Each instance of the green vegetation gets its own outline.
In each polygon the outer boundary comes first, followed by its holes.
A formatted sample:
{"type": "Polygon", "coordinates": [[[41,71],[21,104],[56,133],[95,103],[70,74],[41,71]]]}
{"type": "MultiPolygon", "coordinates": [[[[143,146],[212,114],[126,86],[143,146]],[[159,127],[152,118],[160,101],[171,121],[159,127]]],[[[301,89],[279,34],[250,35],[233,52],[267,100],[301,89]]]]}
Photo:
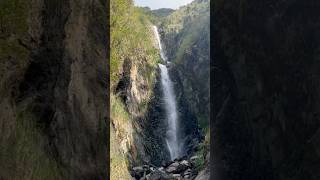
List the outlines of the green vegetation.
{"type": "MultiPolygon", "coordinates": [[[[121,179],[126,180],[130,180],[131,178],[131,177],[127,169],[128,167],[128,163],[126,163],[127,159],[124,154],[121,153],[117,151],[111,151],[111,152],[113,155],[110,160],[110,165],[111,169],[110,170],[111,174],[110,179],[113,180],[121,179]]],[[[113,143],[110,145],[117,146],[117,144],[113,144],[113,143]]],[[[112,137],[115,138],[115,136],[112,137]]]]}
{"type": "MultiPolygon", "coordinates": [[[[113,0],[111,3],[111,55],[110,63],[111,79],[111,90],[113,94],[115,87],[118,84],[120,79],[124,74],[123,70],[125,66],[136,66],[138,75],[146,79],[147,83],[147,89],[152,90],[155,81],[157,64],[160,60],[159,52],[155,45],[155,41],[153,35],[152,25],[150,21],[150,16],[146,14],[143,8],[134,7],[132,1],[121,0],[117,1],[113,0]]],[[[111,101],[111,110],[120,113],[116,110],[119,105],[113,104],[117,101],[111,101]]],[[[144,107],[148,102],[142,101],[144,107]]],[[[122,113],[127,113],[124,107],[122,113]]],[[[130,74],[126,74],[126,76],[130,76],[130,74]]]]}
{"type": "Polygon", "coordinates": [[[197,41],[202,40],[207,41],[207,45],[209,42],[209,1],[194,1],[194,2],[175,11],[163,20],[161,24],[161,28],[162,28],[165,34],[165,41],[170,45],[170,48],[166,49],[168,54],[172,57],[175,63],[182,63],[184,54],[191,54],[191,50],[197,43],[197,41]],[[202,39],[201,37],[204,33],[208,39],[202,39]],[[172,44],[175,48],[171,48],[172,44]],[[170,42],[174,40],[176,42],[170,42]]]}
{"type": "MultiPolygon", "coordinates": [[[[173,32],[177,33],[179,32],[185,28],[187,24],[191,23],[192,21],[199,20],[198,18],[202,16],[207,14],[209,11],[209,1],[205,0],[206,1],[195,1],[190,4],[186,6],[184,6],[178,10],[175,11],[168,16],[166,18],[162,25],[163,27],[166,32],[173,32]]],[[[192,28],[190,25],[188,28],[192,28]]]]}
{"type": "Polygon", "coordinates": [[[210,160],[208,159],[206,159],[206,157],[210,150],[209,151],[210,145],[210,133],[208,130],[205,136],[205,141],[199,144],[198,150],[195,153],[195,155],[199,157],[195,161],[195,168],[198,172],[204,169],[204,168],[207,164],[207,162],[205,162],[210,160]]]}
{"type": "Polygon", "coordinates": [[[116,95],[111,94],[110,98],[111,110],[110,133],[110,173],[111,171],[110,178],[111,180],[124,179],[130,179],[130,175],[128,171],[129,164],[127,161],[127,156],[121,147],[120,148],[121,141],[131,136],[131,132],[132,130],[130,124],[131,119],[123,103],[120,98],[115,96],[116,95]]]}
{"type": "Polygon", "coordinates": [[[167,8],[160,8],[162,9],[157,9],[152,11],[153,14],[158,17],[166,17],[173,13],[174,11],[173,9],[167,8]]]}
{"type": "Polygon", "coordinates": [[[111,18],[110,22],[111,28],[111,58],[110,62],[111,80],[111,89],[115,86],[120,79],[124,61],[126,59],[133,61],[137,61],[133,63],[136,63],[146,61],[145,64],[149,64],[154,68],[159,58],[158,50],[153,46],[153,41],[151,25],[149,18],[151,17],[144,13],[146,12],[142,8],[138,8],[133,6],[133,2],[125,0],[117,0],[119,1],[112,0],[110,14],[111,18]]]}
{"type": "Polygon", "coordinates": [[[145,14],[153,25],[159,26],[160,23],[165,20],[165,18],[174,12],[174,10],[172,9],[165,8],[154,10],[152,10],[148,7],[135,7],[138,9],[144,14],[145,14]]]}
{"type": "Polygon", "coordinates": [[[124,104],[122,102],[120,98],[112,94],[111,93],[110,99],[111,105],[110,110],[111,108],[111,118],[117,120],[117,122],[124,124],[128,123],[128,121],[130,117],[126,109],[124,104]]]}

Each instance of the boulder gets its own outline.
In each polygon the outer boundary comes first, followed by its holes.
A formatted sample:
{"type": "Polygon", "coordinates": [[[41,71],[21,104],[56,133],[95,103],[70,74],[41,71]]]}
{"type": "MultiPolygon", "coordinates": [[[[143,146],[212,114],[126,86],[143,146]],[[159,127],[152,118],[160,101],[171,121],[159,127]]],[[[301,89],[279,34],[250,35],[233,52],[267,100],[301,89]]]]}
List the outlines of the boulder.
{"type": "Polygon", "coordinates": [[[165,168],[163,167],[158,168],[159,171],[165,172],[165,168]]]}
{"type": "Polygon", "coordinates": [[[179,173],[179,174],[181,173],[190,167],[191,166],[187,166],[184,162],[183,164],[181,163],[176,162],[172,163],[169,167],[166,168],[166,172],[171,173],[179,173]]]}
{"type": "Polygon", "coordinates": [[[186,179],[190,178],[190,175],[185,175],[182,177],[186,179]]]}
{"type": "Polygon", "coordinates": [[[173,177],[169,175],[164,172],[157,170],[156,170],[145,177],[147,178],[145,179],[150,180],[174,180],[174,178],[173,177]]]}
{"type": "Polygon", "coordinates": [[[174,174],[172,175],[174,179],[178,180],[182,180],[182,178],[180,174],[174,174]]]}
{"type": "Polygon", "coordinates": [[[186,160],[184,160],[180,162],[180,164],[188,167],[191,167],[191,164],[186,160]]]}
{"type": "Polygon", "coordinates": [[[136,167],[134,167],[131,172],[131,176],[137,178],[135,179],[139,179],[143,177],[144,176],[144,172],[145,172],[144,168],[140,166],[136,167]]]}
{"type": "Polygon", "coordinates": [[[150,169],[152,172],[156,170],[155,169],[154,167],[150,167],[150,169]]]}
{"type": "Polygon", "coordinates": [[[191,169],[187,169],[183,174],[183,176],[187,176],[192,174],[192,170],[191,169]]]}
{"type": "Polygon", "coordinates": [[[172,163],[170,166],[169,165],[166,169],[166,172],[171,173],[176,173],[178,169],[179,163],[177,162],[172,163]]]}

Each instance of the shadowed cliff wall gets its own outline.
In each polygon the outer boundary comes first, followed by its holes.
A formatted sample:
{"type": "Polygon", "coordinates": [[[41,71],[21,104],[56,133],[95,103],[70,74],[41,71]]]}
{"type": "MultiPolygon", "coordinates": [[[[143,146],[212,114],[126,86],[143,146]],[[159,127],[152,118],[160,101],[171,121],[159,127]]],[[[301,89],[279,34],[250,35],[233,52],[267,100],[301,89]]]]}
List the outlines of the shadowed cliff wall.
{"type": "Polygon", "coordinates": [[[319,109],[320,76],[319,71],[320,66],[319,59],[320,35],[318,30],[320,25],[319,9],[320,5],[318,1],[297,1],[293,0],[287,1],[244,1],[240,0],[224,1],[214,0],[212,4],[213,8],[213,50],[214,54],[213,65],[212,114],[213,136],[212,141],[213,147],[214,175],[216,179],[295,179],[319,179],[320,158],[319,149],[320,132],[319,109]]]}

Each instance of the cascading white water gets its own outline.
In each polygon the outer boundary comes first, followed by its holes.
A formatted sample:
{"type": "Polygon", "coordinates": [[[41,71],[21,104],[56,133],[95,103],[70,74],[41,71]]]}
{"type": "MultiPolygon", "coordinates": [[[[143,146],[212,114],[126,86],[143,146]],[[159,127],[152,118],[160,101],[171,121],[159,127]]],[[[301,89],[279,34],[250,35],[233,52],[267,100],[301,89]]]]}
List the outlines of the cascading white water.
{"type": "MultiPolygon", "coordinates": [[[[170,156],[172,160],[180,156],[180,152],[181,152],[179,144],[178,135],[179,132],[178,127],[178,119],[176,101],[173,85],[168,73],[168,70],[166,66],[167,65],[159,64],[159,66],[161,74],[161,82],[163,93],[165,104],[166,115],[168,123],[167,135],[165,140],[170,153],[170,156]]],[[[166,64],[167,60],[164,52],[162,48],[160,38],[157,27],[155,25],[154,27],[154,31],[157,38],[158,43],[161,57],[166,64]]]]}
{"type": "Polygon", "coordinates": [[[159,33],[158,30],[159,29],[155,26],[153,26],[154,32],[157,39],[158,44],[160,51],[160,55],[163,61],[164,59],[165,63],[167,61],[167,57],[166,57],[164,52],[162,46],[159,33]]]}

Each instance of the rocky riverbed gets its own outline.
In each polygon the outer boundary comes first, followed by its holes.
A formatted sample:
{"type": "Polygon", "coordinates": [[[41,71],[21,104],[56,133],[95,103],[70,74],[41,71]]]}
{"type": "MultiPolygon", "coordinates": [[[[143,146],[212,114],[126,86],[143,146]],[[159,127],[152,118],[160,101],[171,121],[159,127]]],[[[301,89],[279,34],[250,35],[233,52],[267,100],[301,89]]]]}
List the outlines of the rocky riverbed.
{"type": "Polygon", "coordinates": [[[133,167],[130,173],[133,178],[133,179],[138,180],[192,180],[196,178],[199,172],[195,169],[195,165],[196,161],[201,157],[195,156],[194,156],[189,159],[185,158],[175,159],[174,161],[164,162],[161,167],[157,167],[150,164],[145,165],[141,166],[133,167]]]}

